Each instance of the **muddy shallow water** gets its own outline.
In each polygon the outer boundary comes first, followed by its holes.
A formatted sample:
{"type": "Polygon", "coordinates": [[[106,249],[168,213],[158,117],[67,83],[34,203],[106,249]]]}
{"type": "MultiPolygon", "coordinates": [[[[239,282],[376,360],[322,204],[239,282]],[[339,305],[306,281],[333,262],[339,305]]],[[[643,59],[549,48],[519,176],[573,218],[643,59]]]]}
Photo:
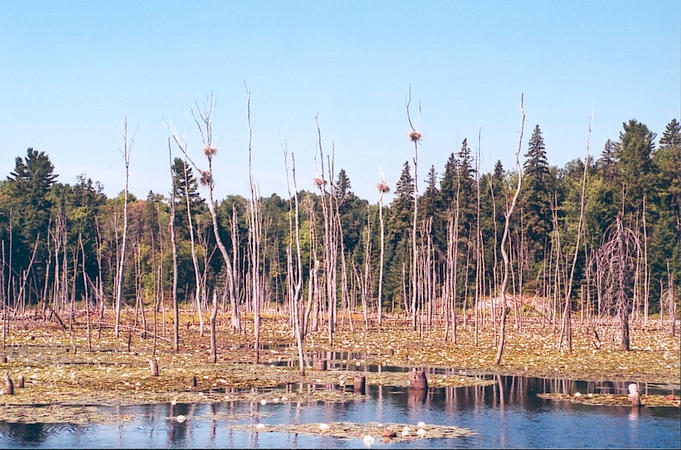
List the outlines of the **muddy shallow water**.
{"type": "MultiPolygon", "coordinates": [[[[624,393],[626,383],[573,381],[504,376],[497,376],[489,386],[431,388],[428,393],[390,386],[369,386],[365,400],[340,403],[295,404],[281,401],[281,392],[272,392],[272,401],[265,403],[227,401],[216,404],[161,404],[100,408],[115,422],[117,417],[129,419],[117,424],[80,425],[39,423],[29,424],[0,422],[0,447],[232,447],[329,448],[366,447],[361,439],[343,439],[299,433],[237,431],[229,426],[241,424],[297,424],[343,422],[366,423],[371,422],[416,424],[421,421],[429,424],[452,425],[472,430],[477,434],[451,439],[425,439],[384,443],[377,434],[373,448],[524,447],[619,447],[655,448],[678,447],[681,437],[679,408],[592,406],[539,398],[539,393],[624,393]],[[180,414],[187,418],[181,423],[175,420],[180,414]]],[[[678,393],[678,387],[642,384],[641,393],[662,394],[678,393]]],[[[337,386],[327,386],[320,389],[341,389],[337,386]]],[[[300,386],[292,385],[288,390],[296,390],[300,386]]]]}

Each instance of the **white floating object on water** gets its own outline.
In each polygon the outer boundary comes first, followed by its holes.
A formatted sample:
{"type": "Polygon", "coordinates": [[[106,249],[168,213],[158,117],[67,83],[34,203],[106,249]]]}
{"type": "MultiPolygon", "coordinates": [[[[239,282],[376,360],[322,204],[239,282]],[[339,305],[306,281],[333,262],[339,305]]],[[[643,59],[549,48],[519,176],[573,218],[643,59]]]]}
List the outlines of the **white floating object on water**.
{"type": "Polygon", "coordinates": [[[408,436],[410,433],[410,428],[407,426],[405,426],[401,432],[402,436],[408,436]]]}
{"type": "Polygon", "coordinates": [[[319,429],[322,431],[326,431],[330,429],[329,425],[325,423],[321,423],[320,425],[319,423],[319,429]]]}
{"type": "Polygon", "coordinates": [[[576,392],[574,395],[576,397],[581,397],[582,394],[580,392],[576,392]]]}
{"type": "Polygon", "coordinates": [[[256,429],[264,429],[265,427],[265,425],[261,423],[259,423],[256,425],[256,429]]]}
{"type": "Polygon", "coordinates": [[[363,439],[363,442],[365,446],[370,447],[374,444],[375,440],[375,439],[373,436],[369,435],[365,435],[363,439]]]}
{"type": "Polygon", "coordinates": [[[426,430],[422,428],[420,428],[417,432],[417,434],[421,437],[425,436],[426,432],[426,430]]]}
{"type": "Polygon", "coordinates": [[[588,397],[591,397],[589,398],[593,397],[593,393],[588,393],[588,397]]]}
{"type": "Polygon", "coordinates": [[[179,423],[182,423],[186,421],[186,417],[183,415],[178,415],[175,420],[179,423]]]}
{"type": "Polygon", "coordinates": [[[418,422],[417,426],[418,428],[422,428],[426,426],[425,422],[421,421],[419,422],[418,422]]]}
{"type": "Polygon", "coordinates": [[[268,402],[264,399],[263,398],[260,402],[261,405],[266,405],[267,403],[268,402]]]}
{"type": "Polygon", "coordinates": [[[174,400],[171,400],[170,404],[174,406],[177,404],[177,400],[176,399],[172,399],[174,400]]]}

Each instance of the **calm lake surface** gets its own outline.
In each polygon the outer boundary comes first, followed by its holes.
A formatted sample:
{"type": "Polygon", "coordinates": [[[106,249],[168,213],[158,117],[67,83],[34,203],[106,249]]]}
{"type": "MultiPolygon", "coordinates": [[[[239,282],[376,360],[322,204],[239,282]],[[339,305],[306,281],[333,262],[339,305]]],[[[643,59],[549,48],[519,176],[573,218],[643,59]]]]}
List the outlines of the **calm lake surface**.
{"type": "MultiPolygon", "coordinates": [[[[361,439],[339,439],[292,433],[235,431],[228,427],[235,424],[290,424],[343,422],[419,423],[450,425],[472,429],[477,435],[452,439],[426,439],[384,444],[377,435],[373,448],[554,447],[678,448],[681,442],[681,430],[679,408],[644,408],[591,406],[541,399],[536,394],[545,392],[624,393],[626,383],[588,382],[504,376],[496,376],[494,385],[457,388],[431,388],[427,394],[389,386],[369,386],[366,400],[340,404],[322,403],[298,406],[294,403],[275,403],[227,402],[216,404],[161,404],[101,408],[114,419],[120,415],[132,415],[134,420],[115,425],[26,424],[0,422],[0,447],[65,448],[110,447],[152,447],[352,448],[365,447],[361,439]],[[246,414],[241,420],[210,419],[215,414],[246,414]],[[170,417],[185,415],[188,419],[181,424],[170,417]],[[263,415],[248,417],[249,412],[263,415]]],[[[672,393],[670,387],[643,384],[642,393],[672,393]]],[[[319,386],[315,389],[338,389],[337,386],[319,386]]]]}

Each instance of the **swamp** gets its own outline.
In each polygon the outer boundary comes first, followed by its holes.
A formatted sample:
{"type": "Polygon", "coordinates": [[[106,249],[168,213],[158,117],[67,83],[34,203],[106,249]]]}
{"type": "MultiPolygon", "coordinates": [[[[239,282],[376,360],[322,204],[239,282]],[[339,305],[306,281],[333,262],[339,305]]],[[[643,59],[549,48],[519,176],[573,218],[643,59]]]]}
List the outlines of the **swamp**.
{"type": "Polygon", "coordinates": [[[0,447],[508,447],[676,447],[679,443],[680,380],[679,307],[681,272],[681,171],[681,125],[673,118],[655,148],[656,135],[637,119],[624,123],[617,143],[608,140],[598,161],[589,156],[590,124],[585,155],[561,168],[549,167],[541,128],[537,124],[525,143],[525,107],[522,93],[514,169],[506,171],[499,160],[491,173],[482,174],[479,143],[474,156],[467,139],[447,158],[441,178],[432,165],[423,194],[419,192],[419,153],[424,135],[414,126],[411,86],[405,98],[407,134],[404,143],[414,158],[405,162],[391,202],[383,204],[392,188],[380,170],[374,204],[353,194],[348,172],[334,169],[335,145],[329,150],[317,116],[315,120],[315,161],[319,171],[302,182],[294,153],[282,144],[287,196],[262,197],[252,172],[253,128],[250,91],[246,88],[248,196],[230,195],[217,200],[215,187],[225,175],[213,166],[222,155],[214,141],[215,100],[212,94],[190,110],[196,128],[193,142],[167,122],[167,196],[150,191],[144,200],[131,193],[129,172],[135,137],[123,119],[121,149],[125,189],[116,197],[108,198],[101,185],[82,175],[74,185],[59,183],[48,155],[30,147],[0,187],[0,319],[2,323],[0,447]]]}

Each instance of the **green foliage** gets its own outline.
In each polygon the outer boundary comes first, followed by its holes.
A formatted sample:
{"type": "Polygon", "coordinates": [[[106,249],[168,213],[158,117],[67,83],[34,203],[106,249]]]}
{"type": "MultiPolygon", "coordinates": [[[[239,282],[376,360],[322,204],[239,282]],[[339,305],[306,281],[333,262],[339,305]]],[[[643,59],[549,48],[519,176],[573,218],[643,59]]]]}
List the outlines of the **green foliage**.
{"type": "Polygon", "coordinates": [[[528,254],[531,262],[538,262],[544,258],[543,246],[552,227],[551,198],[555,191],[555,180],[549,170],[544,141],[538,124],[534,130],[528,144],[528,150],[523,168],[523,180],[521,194],[522,225],[525,239],[528,244],[528,254]]]}

